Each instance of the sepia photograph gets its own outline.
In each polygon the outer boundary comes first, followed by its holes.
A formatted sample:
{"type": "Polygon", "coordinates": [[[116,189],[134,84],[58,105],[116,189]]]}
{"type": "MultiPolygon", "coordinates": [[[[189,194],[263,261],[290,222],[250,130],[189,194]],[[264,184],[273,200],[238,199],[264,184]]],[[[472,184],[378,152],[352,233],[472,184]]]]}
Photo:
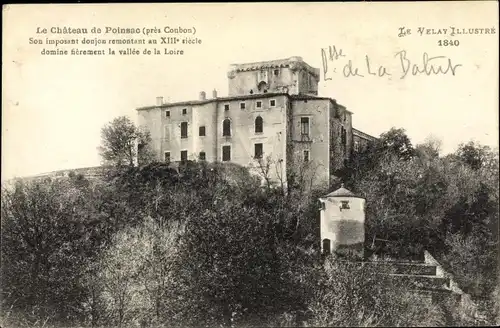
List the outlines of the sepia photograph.
{"type": "Polygon", "coordinates": [[[500,320],[499,131],[498,1],[428,1],[424,2],[377,2],[14,4],[2,6],[2,110],[0,328],[169,327],[402,327],[499,326],[500,320]]]}

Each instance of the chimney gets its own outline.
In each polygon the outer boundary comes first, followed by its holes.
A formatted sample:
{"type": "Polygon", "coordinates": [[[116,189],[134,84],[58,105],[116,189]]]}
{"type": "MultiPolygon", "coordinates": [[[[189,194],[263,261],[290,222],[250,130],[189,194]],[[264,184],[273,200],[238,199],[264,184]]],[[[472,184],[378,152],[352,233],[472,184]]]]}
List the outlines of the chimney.
{"type": "Polygon", "coordinates": [[[163,98],[162,96],[158,96],[157,98],[156,96],[156,105],[159,106],[163,105],[163,98]]]}
{"type": "Polygon", "coordinates": [[[203,91],[201,91],[199,95],[199,100],[206,100],[206,93],[203,91]]]}
{"type": "Polygon", "coordinates": [[[215,88],[213,91],[213,97],[214,99],[217,98],[217,91],[215,88]]]}

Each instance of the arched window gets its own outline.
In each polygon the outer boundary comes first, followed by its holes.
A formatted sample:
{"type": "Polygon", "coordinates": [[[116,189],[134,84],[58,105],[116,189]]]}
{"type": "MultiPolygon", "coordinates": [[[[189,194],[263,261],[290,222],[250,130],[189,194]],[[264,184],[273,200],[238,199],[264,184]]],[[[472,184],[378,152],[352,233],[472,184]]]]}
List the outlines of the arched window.
{"type": "Polygon", "coordinates": [[[229,119],[225,119],[223,122],[223,136],[231,136],[231,123],[229,119]]]}
{"type": "Polygon", "coordinates": [[[255,133],[262,133],[263,131],[263,120],[261,116],[258,116],[255,120],[255,133]]]}
{"type": "Polygon", "coordinates": [[[261,92],[265,92],[263,93],[267,92],[267,83],[265,81],[261,81],[258,85],[258,90],[261,92]]]}
{"type": "Polygon", "coordinates": [[[323,254],[330,254],[331,252],[331,248],[330,239],[324,239],[323,242],[323,254]]]}

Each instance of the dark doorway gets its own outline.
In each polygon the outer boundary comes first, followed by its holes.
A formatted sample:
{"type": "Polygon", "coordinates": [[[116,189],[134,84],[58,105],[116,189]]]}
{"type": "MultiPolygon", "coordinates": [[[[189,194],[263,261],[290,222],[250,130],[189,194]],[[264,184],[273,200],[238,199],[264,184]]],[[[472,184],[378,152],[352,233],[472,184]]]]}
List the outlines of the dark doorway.
{"type": "Polygon", "coordinates": [[[331,243],[329,239],[324,239],[323,242],[323,254],[330,254],[331,252],[331,243]]]}

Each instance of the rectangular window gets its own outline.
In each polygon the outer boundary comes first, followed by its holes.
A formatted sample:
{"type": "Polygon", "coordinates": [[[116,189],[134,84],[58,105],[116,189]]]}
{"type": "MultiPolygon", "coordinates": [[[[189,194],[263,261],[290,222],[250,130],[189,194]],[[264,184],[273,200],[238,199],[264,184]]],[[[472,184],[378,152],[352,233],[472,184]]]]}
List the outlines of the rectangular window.
{"type": "Polygon", "coordinates": [[[262,101],[257,101],[256,104],[256,108],[262,108],[262,101]]]}
{"type": "Polygon", "coordinates": [[[274,71],[274,75],[277,76],[279,75],[279,69],[275,69],[274,71]]]}
{"type": "Polygon", "coordinates": [[[164,152],[164,161],[167,163],[169,163],[171,159],[170,158],[170,152],[166,151],[168,152],[164,152]]]}
{"type": "Polygon", "coordinates": [[[303,151],[304,161],[307,162],[310,160],[310,152],[309,150],[305,150],[303,151]]]}
{"type": "Polygon", "coordinates": [[[222,149],[222,161],[230,161],[231,159],[231,146],[223,146],[222,149]]]}
{"type": "Polygon", "coordinates": [[[199,160],[204,161],[206,160],[206,156],[205,151],[204,153],[203,151],[199,153],[199,160]]]}
{"type": "Polygon", "coordinates": [[[354,144],[354,149],[355,151],[359,151],[359,147],[360,149],[359,145],[359,141],[355,141],[354,144]]]}
{"type": "Polygon", "coordinates": [[[341,127],[341,142],[342,144],[346,144],[346,131],[344,127],[341,127]]]}
{"type": "Polygon", "coordinates": [[[272,99],[271,101],[270,99],[270,107],[275,107],[276,105],[276,100],[272,99]]]}
{"type": "Polygon", "coordinates": [[[224,110],[227,111],[230,109],[230,105],[229,104],[225,104],[224,106],[224,110]]]}
{"type": "Polygon", "coordinates": [[[241,102],[240,105],[240,109],[245,109],[246,107],[246,103],[245,102],[241,102]]]}
{"type": "Polygon", "coordinates": [[[165,113],[165,117],[170,117],[170,111],[166,111],[165,113]]]}
{"type": "Polygon", "coordinates": [[[309,118],[307,117],[301,117],[301,135],[305,136],[309,136],[309,118]]]}
{"type": "Polygon", "coordinates": [[[199,136],[203,136],[207,135],[204,133],[206,132],[205,130],[205,126],[200,126],[199,129],[199,136]]]}
{"type": "Polygon", "coordinates": [[[256,143],[254,146],[254,156],[257,160],[258,159],[262,158],[263,154],[263,144],[261,143],[256,143]]]}
{"type": "Polygon", "coordinates": [[[182,114],[185,115],[187,114],[187,109],[185,108],[182,109],[182,114]]]}
{"type": "Polygon", "coordinates": [[[188,157],[188,153],[187,150],[183,150],[182,152],[181,150],[181,161],[183,162],[187,161],[188,157]]]}
{"type": "Polygon", "coordinates": [[[188,136],[188,123],[186,122],[182,122],[181,125],[181,138],[187,138],[188,136]]]}
{"type": "Polygon", "coordinates": [[[223,122],[223,136],[231,136],[231,122],[230,120],[226,118],[223,122]]]}
{"type": "Polygon", "coordinates": [[[341,209],[350,209],[349,202],[350,201],[341,201],[341,209]]]}

